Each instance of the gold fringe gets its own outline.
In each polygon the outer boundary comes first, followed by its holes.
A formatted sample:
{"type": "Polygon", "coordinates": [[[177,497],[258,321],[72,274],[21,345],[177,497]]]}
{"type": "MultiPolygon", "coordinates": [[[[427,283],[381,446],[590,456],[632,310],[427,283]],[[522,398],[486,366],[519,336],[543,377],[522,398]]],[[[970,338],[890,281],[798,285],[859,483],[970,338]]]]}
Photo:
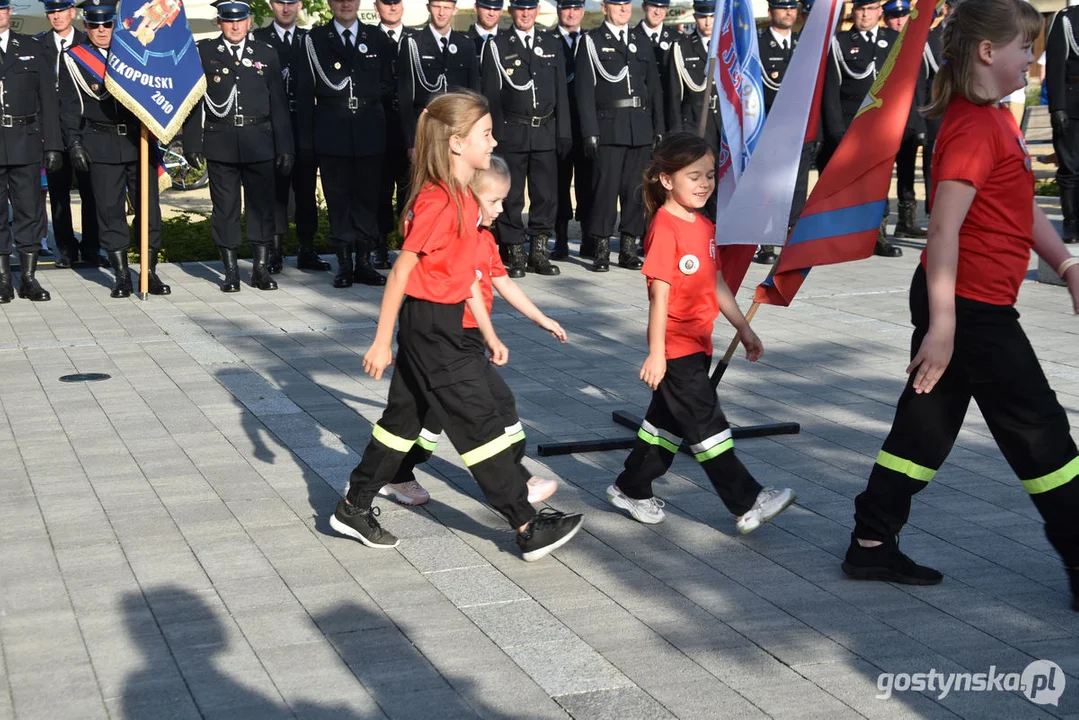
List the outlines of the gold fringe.
{"type": "Polygon", "coordinates": [[[181,128],[190,113],[206,92],[206,76],[200,72],[200,76],[194,86],[185,99],[179,106],[178,112],[174,113],[167,126],[161,126],[150,114],[115,81],[106,73],[105,84],[107,90],[141,121],[158,140],[163,144],[169,143],[181,128]]]}

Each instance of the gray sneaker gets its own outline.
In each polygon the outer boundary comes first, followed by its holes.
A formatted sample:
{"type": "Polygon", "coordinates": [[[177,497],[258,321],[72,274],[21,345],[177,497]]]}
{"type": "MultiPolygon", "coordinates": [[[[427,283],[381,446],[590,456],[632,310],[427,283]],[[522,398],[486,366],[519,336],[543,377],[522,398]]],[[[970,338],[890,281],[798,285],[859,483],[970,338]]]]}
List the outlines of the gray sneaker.
{"type": "Polygon", "coordinates": [[[642,523],[649,524],[657,524],[663,522],[665,514],[662,509],[665,505],[664,501],[654,497],[640,500],[631,498],[624,494],[616,485],[611,485],[606,492],[608,501],[614,506],[628,511],[633,518],[642,523]]]}
{"type": "Polygon", "coordinates": [[[747,513],[737,518],[736,523],[739,532],[744,535],[749,533],[760,527],[760,525],[772,519],[795,501],[796,497],[794,491],[788,488],[780,490],[770,487],[765,487],[759,493],[753,506],[747,513]]]}

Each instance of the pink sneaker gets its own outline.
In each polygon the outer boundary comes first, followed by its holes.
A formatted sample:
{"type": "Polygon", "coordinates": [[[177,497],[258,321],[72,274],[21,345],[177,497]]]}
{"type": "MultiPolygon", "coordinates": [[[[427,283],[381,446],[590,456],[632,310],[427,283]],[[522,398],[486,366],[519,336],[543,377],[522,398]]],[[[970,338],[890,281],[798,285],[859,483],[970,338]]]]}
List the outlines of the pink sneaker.
{"type": "Polygon", "coordinates": [[[389,484],[382,487],[377,493],[381,496],[389,498],[400,504],[414,506],[421,505],[427,502],[430,498],[428,491],[424,488],[414,479],[403,483],[389,484]]]}
{"type": "Polygon", "coordinates": [[[556,491],[558,486],[557,481],[533,476],[527,481],[528,493],[528,503],[535,504],[542,502],[552,496],[556,491]]]}

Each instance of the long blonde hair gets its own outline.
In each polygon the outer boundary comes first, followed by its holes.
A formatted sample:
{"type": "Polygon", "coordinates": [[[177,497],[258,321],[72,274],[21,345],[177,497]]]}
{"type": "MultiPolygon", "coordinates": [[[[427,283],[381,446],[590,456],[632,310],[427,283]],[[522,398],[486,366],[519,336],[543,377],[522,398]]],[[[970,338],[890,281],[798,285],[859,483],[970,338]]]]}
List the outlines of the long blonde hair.
{"type": "Polygon", "coordinates": [[[933,82],[931,101],[923,113],[929,118],[940,118],[953,96],[958,93],[974,104],[984,105],[997,99],[980,97],[975,88],[973,71],[979,43],[987,40],[995,45],[1006,45],[1020,35],[1029,44],[1042,32],[1043,19],[1027,0],[960,0],[945,21],[942,42],[942,63],[933,82]]]}
{"type": "Polygon", "coordinates": [[[477,122],[490,112],[488,102],[482,95],[468,90],[462,90],[434,97],[420,115],[417,124],[413,156],[410,194],[402,212],[402,233],[405,220],[411,211],[420,192],[429,184],[442,185],[448,189],[457,210],[458,232],[464,224],[461,196],[468,189],[458,181],[452,171],[449,141],[452,136],[465,137],[477,122]]]}

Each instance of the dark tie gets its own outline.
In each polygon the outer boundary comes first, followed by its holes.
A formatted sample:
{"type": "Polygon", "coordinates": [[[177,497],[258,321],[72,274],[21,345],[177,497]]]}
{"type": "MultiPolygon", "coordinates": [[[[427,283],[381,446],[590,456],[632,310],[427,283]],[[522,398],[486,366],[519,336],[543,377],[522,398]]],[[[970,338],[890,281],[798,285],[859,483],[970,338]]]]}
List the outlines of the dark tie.
{"type": "Polygon", "coordinates": [[[352,33],[350,29],[345,29],[342,34],[344,44],[347,50],[351,51],[353,47],[352,40],[352,33]]]}
{"type": "Polygon", "coordinates": [[[622,44],[626,46],[626,31],[624,30],[619,32],[619,39],[622,44]]]}
{"type": "Polygon", "coordinates": [[[61,55],[66,51],[68,43],[67,43],[66,39],[61,39],[60,48],[60,53],[61,55]]]}
{"type": "Polygon", "coordinates": [[[570,44],[571,49],[575,47],[578,36],[578,31],[569,32],[570,44]]]}
{"type": "Polygon", "coordinates": [[[443,60],[445,61],[448,50],[448,38],[444,37],[440,37],[440,41],[442,48],[443,60]]]}
{"type": "Polygon", "coordinates": [[[241,60],[241,46],[233,46],[232,49],[237,65],[241,60]]]}
{"type": "Polygon", "coordinates": [[[652,43],[653,47],[658,46],[660,41],[660,38],[659,33],[655,33],[657,34],[652,35],[652,43]]]}
{"type": "Polygon", "coordinates": [[[872,33],[870,31],[866,31],[864,34],[867,42],[872,43],[873,41],[872,33]]]}
{"type": "Polygon", "coordinates": [[[0,46],[0,63],[3,63],[6,59],[6,51],[4,50],[2,46],[0,46]]]}
{"type": "Polygon", "coordinates": [[[396,31],[391,29],[387,31],[388,36],[390,40],[396,44],[397,42],[396,35],[396,31]]]}
{"type": "Polygon", "coordinates": [[[284,44],[291,46],[291,31],[286,30],[285,34],[284,35],[284,44]]]}
{"type": "Polygon", "coordinates": [[[530,51],[532,50],[532,37],[533,36],[529,35],[525,37],[525,41],[526,49],[530,51]]]}

